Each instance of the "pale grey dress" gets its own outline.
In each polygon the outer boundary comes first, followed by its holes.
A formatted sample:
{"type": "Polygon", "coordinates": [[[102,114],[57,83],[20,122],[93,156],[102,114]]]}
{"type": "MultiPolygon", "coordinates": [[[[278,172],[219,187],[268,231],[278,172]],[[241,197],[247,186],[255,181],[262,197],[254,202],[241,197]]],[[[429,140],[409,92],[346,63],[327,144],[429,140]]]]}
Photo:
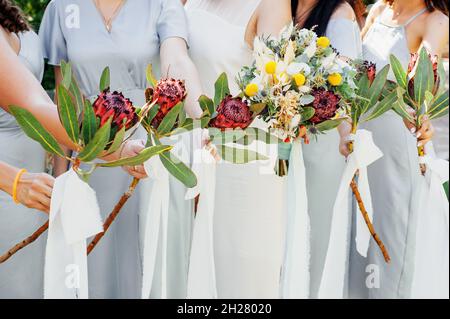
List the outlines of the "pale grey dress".
{"type": "MultiPolygon", "coordinates": [[[[43,235],[33,244],[18,253],[5,263],[0,265],[0,299],[20,299],[24,298],[39,299],[43,297],[43,281],[46,235],[43,235]]],[[[25,168],[30,172],[39,173],[45,171],[45,152],[39,144],[26,136],[12,116],[0,107],[0,161],[19,168],[25,168]]],[[[21,205],[16,205],[8,194],[0,192],[0,255],[13,246],[30,235],[47,220],[47,216],[41,212],[27,208],[21,205]]],[[[33,73],[37,80],[41,81],[44,68],[44,61],[40,47],[38,36],[33,31],[19,34],[21,45],[19,55],[20,60],[33,73]]]]}
{"type": "MultiPolygon", "coordinates": [[[[375,143],[382,151],[385,156],[369,167],[368,171],[373,203],[374,217],[374,226],[390,253],[392,261],[388,266],[375,243],[371,242],[367,263],[379,267],[380,275],[380,288],[369,289],[369,298],[408,298],[410,294],[412,278],[414,268],[415,237],[418,203],[419,197],[416,193],[419,187],[421,177],[416,146],[417,140],[406,128],[401,118],[391,111],[381,117],[367,124],[365,128],[372,131],[375,143]]],[[[379,70],[389,63],[390,54],[396,55],[406,69],[410,56],[406,35],[406,27],[427,10],[425,9],[414,15],[406,24],[399,26],[390,26],[382,22],[383,14],[376,20],[366,35],[363,45],[364,58],[375,63],[379,70]]]]}
{"type": "MultiPolygon", "coordinates": [[[[303,145],[304,160],[305,160],[308,203],[311,225],[311,231],[310,298],[317,298],[328,248],[334,204],[345,165],[345,158],[339,152],[340,133],[336,129],[317,137],[317,140],[312,139],[310,145],[303,145]]],[[[360,31],[357,22],[346,19],[331,19],[328,25],[326,35],[330,38],[332,46],[343,56],[351,58],[360,58],[362,54],[360,31]]]]}
{"type": "MultiPolygon", "coordinates": [[[[183,8],[179,0],[131,0],[126,2],[113,22],[111,34],[107,30],[93,0],[52,0],[48,6],[41,27],[40,34],[46,57],[51,65],[59,65],[61,60],[69,61],[73,67],[75,75],[84,94],[94,100],[98,92],[98,84],[103,69],[108,65],[111,70],[111,89],[121,91],[139,107],[145,103],[144,91],[146,87],[146,66],[151,63],[155,66],[155,74],[159,77],[159,58],[160,44],[168,38],[177,37],[187,40],[186,22],[183,8]]],[[[105,237],[89,258],[89,293],[91,298],[141,298],[142,269],[139,238],[143,238],[139,233],[139,209],[145,211],[149,195],[144,193],[140,184],[136,193],[123,209],[121,214],[105,237]]],[[[169,297],[183,297],[187,271],[187,257],[189,244],[192,210],[190,204],[184,201],[185,187],[174,181],[171,185],[172,200],[170,207],[169,247],[168,258],[168,291],[169,297]]],[[[104,217],[109,214],[123,193],[127,190],[132,178],[120,168],[115,169],[99,169],[93,174],[90,183],[97,193],[101,211],[104,217]]],[[[153,296],[158,297],[158,278],[155,279],[153,296]]],[[[146,138],[146,134],[142,131],[134,137],[146,138]]]]}

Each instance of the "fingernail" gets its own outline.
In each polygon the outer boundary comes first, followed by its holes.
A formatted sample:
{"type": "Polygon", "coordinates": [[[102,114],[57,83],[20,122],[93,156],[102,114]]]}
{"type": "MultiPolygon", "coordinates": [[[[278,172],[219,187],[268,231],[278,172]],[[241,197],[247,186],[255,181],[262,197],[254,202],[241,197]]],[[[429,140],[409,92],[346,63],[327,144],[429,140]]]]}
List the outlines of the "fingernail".
{"type": "Polygon", "coordinates": [[[420,147],[423,145],[423,142],[418,142],[417,146],[420,147]]]}
{"type": "Polygon", "coordinates": [[[420,138],[422,135],[421,131],[420,133],[419,131],[416,135],[417,138],[420,138]]]}
{"type": "Polygon", "coordinates": [[[416,127],[415,129],[414,127],[410,129],[410,131],[412,134],[416,133],[416,127]]]}

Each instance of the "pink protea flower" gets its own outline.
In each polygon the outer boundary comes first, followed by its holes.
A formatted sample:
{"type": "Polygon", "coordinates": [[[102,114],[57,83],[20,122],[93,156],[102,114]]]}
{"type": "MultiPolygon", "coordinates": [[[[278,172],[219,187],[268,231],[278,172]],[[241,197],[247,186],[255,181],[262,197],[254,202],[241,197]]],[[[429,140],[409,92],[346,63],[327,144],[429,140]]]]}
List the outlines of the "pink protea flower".
{"type": "Polygon", "coordinates": [[[376,64],[373,63],[369,61],[364,61],[361,66],[360,69],[360,71],[366,74],[367,74],[370,84],[372,84],[376,77],[377,67],[376,69],[376,64]]]}
{"type": "Polygon", "coordinates": [[[211,121],[211,126],[222,130],[239,128],[244,129],[248,127],[253,121],[252,113],[247,103],[242,100],[242,98],[234,98],[231,96],[227,96],[221,103],[217,109],[218,116],[211,121]]]}
{"type": "Polygon", "coordinates": [[[313,117],[310,121],[314,124],[318,124],[331,119],[335,117],[338,107],[340,100],[339,96],[332,92],[321,88],[313,91],[312,94],[315,98],[312,106],[315,110],[315,113],[313,117]]]}
{"type": "Polygon", "coordinates": [[[169,79],[165,79],[160,81],[159,81],[155,89],[148,89],[146,92],[146,96],[147,100],[154,102],[160,106],[159,111],[152,123],[153,127],[158,127],[159,125],[170,110],[179,103],[184,101],[187,95],[187,91],[185,86],[185,82],[181,80],[169,79]]]}
{"type": "MultiPolygon", "coordinates": [[[[436,93],[435,92],[439,86],[438,75],[438,67],[439,57],[436,55],[432,56],[430,53],[429,56],[433,66],[434,78],[435,87],[432,93],[436,93]]],[[[408,74],[411,74],[414,70],[419,59],[419,54],[417,53],[413,53],[412,55],[411,53],[410,61],[408,67],[408,74]]],[[[414,82],[415,74],[410,80],[408,84],[408,90],[411,97],[414,97],[414,82]]]]}
{"type": "Polygon", "coordinates": [[[135,109],[132,102],[128,99],[124,97],[122,93],[116,91],[112,92],[108,89],[106,89],[100,94],[93,105],[95,116],[100,119],[100,126],[102,126],[112,117],[112,128],[117,128],[118,131],[125,125],[126,129],[133,127],[137,123],[138,119],[135,109]]]}

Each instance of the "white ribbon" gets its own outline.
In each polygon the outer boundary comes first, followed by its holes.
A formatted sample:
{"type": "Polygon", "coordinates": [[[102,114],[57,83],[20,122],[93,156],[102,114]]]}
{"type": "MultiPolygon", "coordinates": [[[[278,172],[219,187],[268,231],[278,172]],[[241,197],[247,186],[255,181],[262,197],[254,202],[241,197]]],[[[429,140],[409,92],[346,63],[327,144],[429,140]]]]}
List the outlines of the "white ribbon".
{"type": "Polygon", "coordinates": [[[73,170],[70,170],[56,179],[53,190],[50,212],[48,237],[46,251],[44,286],[44,298],[49,299],[88,299],[87,239],[103,231],[103,225],[95,192],[87,183],[83,182],[73,170]]]}
{"type": "Polygon", "coordinates": [[[418,212],[417,228],[415,238],[415,266],[412,284],[411,298],[418,299],[449,299],[449,207],[448,200],[442,186],[449,178],[449,162],[436,158],[433,149],[427,149],[427,156],[421,158],[421,163],[426,164],[427,170],[424,180],[422,180],[420,208],[418,212]]]}
{"type": "Polygon", "coordinates": [[[155,271],[160,234],[162,232],[161,236],[162,240],[162,276],[161,299],[167,299],[167,243],[168,221],[170,193],[169,174],[158,156],[152,158],[144,164],[145,169],[147,174],[153,182],[153,186],[150,194],[149,203],[146,214],[146,223],[144,227],[143,260],[143,277],[142,298],[147,299],[150,297],[155,271]]]}
{"type": "MultiPolygon", "coordinates": [[[[319,290],[319,298],[332,299],[344,298],[344,285],[348,255],[348,240],[349,236],[351,215],[350,184],[355,174],[359,171],[358,186],[363,202],[371,220],[373,215],[372,202],[367,172],[367,167],[383,156],[382,152],[375,144],[372,137],[372,133],[366,130],[358,130],[354,136],[352,136],[354,148],[353,153],[348,158],[338,193],[333,210],[332,224],[328,248],[321,284],[319,290]]],[[[356,242],[357,250],[362,256],[366,257],[369,246],[371,235],[361,214],[357,214],[357,227],[356,242]]]]}
{"type": "Polygon", "coordinates": [[[293,144],[289,162],[288,181],[288,211],[285,248],[286,247],[281,286],[281,298],[286,299],[305,299],[309,297],[310,275],[309,271],[310,261],[310,220],[308,210],[308,202],[306,188],[306,175],[301,142],[299,140],[293,144]]]}
{"type": "Polygon", "coordinates": [[[217,294],[214,255],[214,238],[213,234],[214,222],[215,189],[216,179],[216,160],[206,146],[202,147],[204,141],[208,136],[208,131],[198,129],[194,131],[194,163],[192,168],[197,177],[198,181],[197,187],[187,190],[186,199],[193,199],[200,195],[197,213],[194,224],[188,276],[187,295],[187,299],[217,299],[217,294]]]}

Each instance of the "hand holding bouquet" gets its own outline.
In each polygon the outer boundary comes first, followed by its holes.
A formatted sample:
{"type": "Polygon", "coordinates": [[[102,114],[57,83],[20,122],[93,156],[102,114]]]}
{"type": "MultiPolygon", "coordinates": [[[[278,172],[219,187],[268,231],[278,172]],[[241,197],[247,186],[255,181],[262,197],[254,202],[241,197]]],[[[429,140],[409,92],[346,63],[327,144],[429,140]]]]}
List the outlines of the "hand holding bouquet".
{"type": "Polygon", "coordinates": [[[255,42],[255,61],[252,66],[243,68],[238,78],[238,82],[246,98],[250,101],[251,107],[269,126],[276,136],[284,142],[279,145],[280,161],[276,170],[279,176],[286,175],[292,142],[298,138],[303,138],[305,142],[309,143],[310,135],[316,136],[339,126],[345,115],[345,110],[348,106],[348,101],[356,96],[355,92],[356,86],[353,79],[356,74],[356,70],[342,58],[338,54],[331,46],[328,37],[318,37],[314,31],[305,29],[299,29],[292,25],[283,31],[278,39],[266,38],[258,38],[255,42]]]}

